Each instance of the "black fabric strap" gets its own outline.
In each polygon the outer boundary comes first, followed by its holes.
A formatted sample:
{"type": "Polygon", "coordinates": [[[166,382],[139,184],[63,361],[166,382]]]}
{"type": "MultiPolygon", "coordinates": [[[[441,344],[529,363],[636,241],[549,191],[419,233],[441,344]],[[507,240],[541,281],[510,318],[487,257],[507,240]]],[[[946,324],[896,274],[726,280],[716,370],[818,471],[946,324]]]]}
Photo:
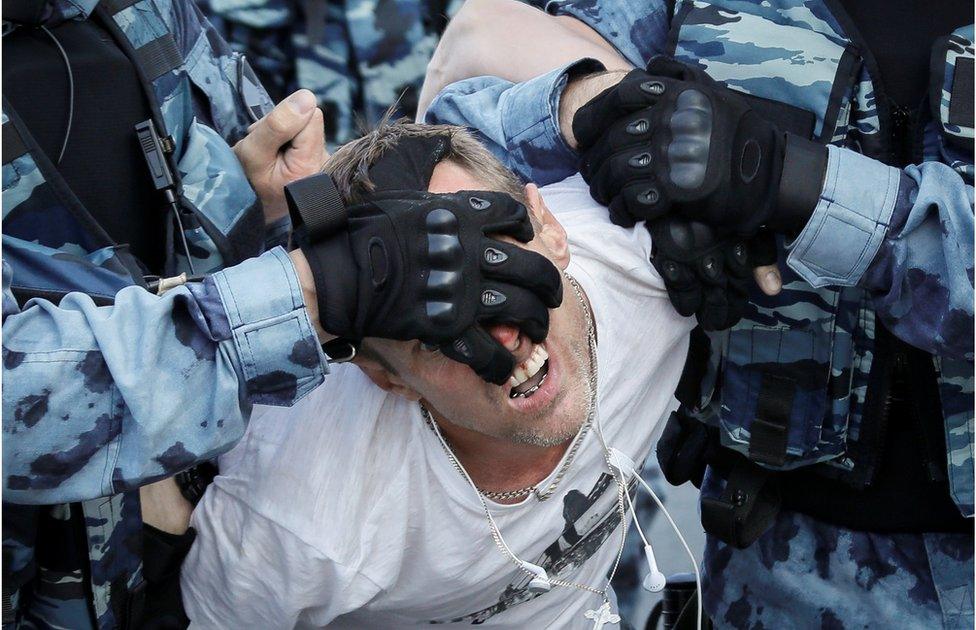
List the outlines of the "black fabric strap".
{"type": "Polygon", "coordinates": [[[101,0],[101,6],[105,8],[109,14],[113,15],[123,10],[132,6],[141,0],[101,0]]]}
{"type": "Polygon", "coordinates": [[[306,232],[305,237],[311,242],[317,242],[346,227],[348,214],[340,194],[330,176],[324,172],[291,183],[285,186],[285,195],[295,228],[304,226],[306,232]]]}
{"type": "Polygon", "coordinates": [[[160,37],[147,43],[136,50],[137,62],[151,82],[182,65],[183,61],[182,55],[174,37],[170,32],[160,37]]]}
{"type": "Polygon", "coordinates": [[[754,461],[773,466],[781,466],[785,464],[789,422],[792,410],[795,391],[795,383],[792,379],[767,372],[763,374],[757,405],[756,417],[750,428],[749,458],[754,461]]]}
{"type": "Polygon", "coordinates": [[[701,522],[706,532],[739,549],[747,548],[766,531],[780,510],[781,500],[778,484],[768,471],[748,461],[740,460],[732,467],[725,489],[719,498],[706,497],[701,500],[701,522]]]}
{"type": "Polygon", "coordinates": [[[5,165],[27,153],[27,147],[18,131],[12,121],[5,122],[2,126],[2,142],[3,164],[5,165]]]}
{"type": "Polygon", "coordinates": [[[970,58],[956,57],[950,98],[948,124],[970,128],[974,127],[974,101],[973,97],[974,87],[974,59],[970,58]]]}
{"type": "Polygon", "coordinates": [[[813,137],[816,123],[816,116],[811,112],[796,106],[746,93],[741,93],[752,109],[763,119],[774,124],[782,132],[788,132],[809,139],[813,137]]]}
{"type": "Polygon", "coordinates": [[[827,168],[828,154],[826,146],[791,133],[786,133],[783,170],[780,182],[775,217],[777,225],[769,227],[789,234],[798,232],[805,226],[819,201],[827,168]]]}

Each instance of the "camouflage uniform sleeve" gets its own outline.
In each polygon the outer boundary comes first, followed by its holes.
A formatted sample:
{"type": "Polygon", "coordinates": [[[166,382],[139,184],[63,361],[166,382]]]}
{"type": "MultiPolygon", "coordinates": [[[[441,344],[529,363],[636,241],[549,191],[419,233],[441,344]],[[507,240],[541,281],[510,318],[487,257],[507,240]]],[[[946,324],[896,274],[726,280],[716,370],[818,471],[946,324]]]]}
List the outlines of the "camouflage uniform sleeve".
{"type": "Polygon", "coordinates": [[[550,0],[545,3],[545,9],[549,14],[570,16],[585,24],[598,33],[635,67],[644,67],[654,55],[665,53],[670,27],[667,2],[660,0],[550,0]]]}
{"type": "Polygon", "coordinates": [[[592,59],[583,59],[563,66],[533,79],[517,84],[500,78],[485,76],[462,80],[449,85],[441,91],[428,108],[424,121],[432,123],[464,125],[474,129],[484,144],[509,168],[524,180],[544,185],[565,179],[576,172],[578,156],[566,143],[559,130],[558,116],[560,96],[571,76],[602,70],[602,64],[592,59]]]}
{"type": "Polygon", "coordinates": [[[114,305],[97,307],[84,293],[67,294],[58,305],[39,299],[29,300],[21,311],[9,291],[10,267],[3,267],[3,457],[4,501],[19,503],[64,503],[114,494],[173,474],[230,448],[242,434],[253,404],[291,405],[322,381],[326,363],[302,299],[302,293],[292,263],[283,249],[279,248],[158,297],[136,286],[118,292],[114,305]]]}
{"type": "Polygon", "coordinates": [[[813,286],[862,286],[871,293],[877,313],[895,335],[915,346],[941,356],[973,360],[973,187],[955,170],[939,162],[926,162],[899,170],[846,149],[830,146],[827,172],[819,203],[808,223],[789,247],[788,265],[813,286]]]}

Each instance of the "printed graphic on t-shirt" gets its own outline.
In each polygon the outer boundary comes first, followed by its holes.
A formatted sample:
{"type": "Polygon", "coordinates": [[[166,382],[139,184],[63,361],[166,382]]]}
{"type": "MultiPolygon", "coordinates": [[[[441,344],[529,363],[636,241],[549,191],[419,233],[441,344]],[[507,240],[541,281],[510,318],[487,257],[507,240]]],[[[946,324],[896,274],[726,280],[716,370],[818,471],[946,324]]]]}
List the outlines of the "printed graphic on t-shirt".
{"type": "MultiPolygon", "coordinates": [[[[549,577],[573,581],[572,576],[608,539],[620,524],[617,485],[610,473],[603,473],[586,496],[576,488],[568,492],[563,500],[564,527],[560,536],[548,546],[541,556],[530,561],[545,569],[549,577]]],[[[479,624],[508,609],[542,595],[527,590],[531,577],[521,571],[514,581],[500,594],[498,602],[484,609],[451,619],[432,620],[428,623],[466,623],[479,624]]],[[[627,489],[633,499],[636,481],[632,478],[627,489]]],[[[606,584],[602,579],[600,583],[584,585],[601,590],[606,584]]],[[[615,537],[609,544],[619,544],[619,539],[615,537]]]]}

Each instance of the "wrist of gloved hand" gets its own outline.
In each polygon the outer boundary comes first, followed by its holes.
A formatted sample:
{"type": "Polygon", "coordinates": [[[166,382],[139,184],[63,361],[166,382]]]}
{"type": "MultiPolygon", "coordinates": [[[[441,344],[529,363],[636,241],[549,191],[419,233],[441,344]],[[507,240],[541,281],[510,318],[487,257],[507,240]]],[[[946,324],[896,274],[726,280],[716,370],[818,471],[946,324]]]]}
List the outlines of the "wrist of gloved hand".
{"type": "Polygon", "coordinates": [[[342,231],[314,244],[304,238],[298,238],[299,245],[308,263],[315,286],[320,325],[328,333],[350,340],[358,340],[360,337],[356,329],[356,306],[358,298],[358,283],[359,271],[351,250],[349,235],[347,231],[342,231]]]}
{"type": "Polygon", "coordinates": [[[826,146],[799,136],[786,133],[782,172],[779,184],[775,211],[766,226],[776,232],[790,235],[795,234],[803,229],[819,202],[827,167],[828,153],[826,146]]]}

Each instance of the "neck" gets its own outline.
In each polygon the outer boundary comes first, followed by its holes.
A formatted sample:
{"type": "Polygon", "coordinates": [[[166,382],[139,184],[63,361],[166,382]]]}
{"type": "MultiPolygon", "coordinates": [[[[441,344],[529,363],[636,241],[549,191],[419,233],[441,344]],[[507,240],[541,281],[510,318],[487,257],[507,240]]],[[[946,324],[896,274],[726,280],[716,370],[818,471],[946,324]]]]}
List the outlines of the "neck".
{"type": "MultiPolygon", "coordinates": [[[[443,436],[475,485],[482,491],[499,492],[518,490],[537,484],[549,476],[559,463],[571,442],[571,438],[555,446],[545,447],[523,444],[491,436],[459,426],[447,420],[427,402],[423,402],[443,436]]],[[[580,289],[577,301],[570,302],[563,307],[582,310],[586,321],[596,324],[587,295],[580,289]]],[[[595,369],[587,360],[587,370],[595,369]]],[[[523,498],[519,497],[510,501],[514,503],[523,498]]],[[[596,341],[596,331],[594,326],[593,333],[596,341]]]]}
{"type": "Polygon", "coordinates": [[[430,409],[432,417],[455,454],[477,487],[483,491],[501,492],[521,489],[541,482],[555,469],[572,439],[555,446],[543,447],[517,443],[504,439],[497,438],[456,425],[445,419],[436,410],[430,409]]]}

